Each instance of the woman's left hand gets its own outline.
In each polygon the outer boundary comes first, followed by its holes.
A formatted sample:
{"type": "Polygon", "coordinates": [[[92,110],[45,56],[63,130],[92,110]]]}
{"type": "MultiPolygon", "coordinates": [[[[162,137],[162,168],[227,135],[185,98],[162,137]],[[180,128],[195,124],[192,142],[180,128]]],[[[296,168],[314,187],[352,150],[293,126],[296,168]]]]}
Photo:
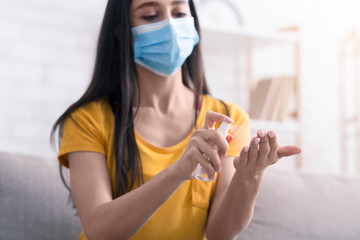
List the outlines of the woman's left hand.
{"type": "Polygon", "coordinates": [[[239,156],[234,159],[234,166],[236,170],[242,178],[251,179],[256,178],[261,176],[267,167],[278,162],[280,158],[298,154],[302,151],[298,146],[278,146],[277,138],[273,131],[266,132],[260,129],[257,133],[257,137],[254,137],[251,141],[249,147],[244,147],[241,152],[239,156]]]}

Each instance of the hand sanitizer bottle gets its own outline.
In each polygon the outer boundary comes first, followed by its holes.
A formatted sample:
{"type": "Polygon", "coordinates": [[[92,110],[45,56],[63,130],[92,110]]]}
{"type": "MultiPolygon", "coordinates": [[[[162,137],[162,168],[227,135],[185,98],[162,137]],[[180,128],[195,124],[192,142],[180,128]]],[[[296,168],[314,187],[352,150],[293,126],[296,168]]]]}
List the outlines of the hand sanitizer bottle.
{"type": "MultiPolygon", "coordinates": [[[[200,180],[209,182],[210,181],[215,179],[215,177],[212,179],[209,178],[204,168],[199,164],[195,171],[194,172],[194,176],[195,178],[200,180]]],[[[230,123],[224,122],[222,122],[222,123],[218,129],[222,134],[224,137],[225,138],[227,137],[228,131],[230,127],[230,123]]]]}

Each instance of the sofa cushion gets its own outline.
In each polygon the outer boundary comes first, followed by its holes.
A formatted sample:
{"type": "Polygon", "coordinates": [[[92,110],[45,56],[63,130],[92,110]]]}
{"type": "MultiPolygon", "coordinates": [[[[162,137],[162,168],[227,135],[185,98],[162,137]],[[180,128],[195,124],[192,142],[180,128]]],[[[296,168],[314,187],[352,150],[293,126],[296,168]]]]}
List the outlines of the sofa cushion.
{"type": "Polygon", "coordinates": [[[255,207],[254,215],[252,221],[249,226],[241,235],[239,239],[244,240],[280,240],[284,239],[299,240],[308,240],[315,239],[319,240],[344,239],[350,240],[360,239],[360,178],[353,178],[334,176],[323,176],[292,172],[285,172],[271,169],[266,172],[264,179],[255,207]]]}
{"type": "Polygon", "coordinates": [[[59,167],[56,159],[48,159],[14,154],[0,153],[0,239],[14,240],[33,239],[57,239],[61,240],[72,239],[77,239],[81,231],[81,226],[76,212],[72,207],[68,200],[69,194],[61,181],[59,174],[59,167]]]}

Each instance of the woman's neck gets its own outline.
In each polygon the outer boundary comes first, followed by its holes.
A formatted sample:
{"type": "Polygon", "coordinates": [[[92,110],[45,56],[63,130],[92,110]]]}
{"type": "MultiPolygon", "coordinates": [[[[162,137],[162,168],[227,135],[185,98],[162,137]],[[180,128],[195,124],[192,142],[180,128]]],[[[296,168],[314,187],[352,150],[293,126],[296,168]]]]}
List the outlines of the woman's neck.
{"type": "Polygon", "coordinates": [[[166,147],[172,146],[178,143],[187,137],[192,130],[194,125],[195,110],[194,105],[195,96],[193,92],[183,84],[182,80],[181,69],[176,73],[169,77],[162,77],[138,66],[137,79],[139,85],[140,103],[134,105],[138,106],[134,120],[134,125],[136,130],[142,137],[155,146],[166,147]]]}
{"type": "Polygon", "coordinates": [[[154,73],[138,65],[137,80],[139,85],[140,103],[136,104],[140,107],[145,107],[150,108],[160,114],[167,114],[174,110],[174,109],[186,107],[186,105],[193,103],[194,97],[192,91],[183,84],[182,79],[182,74],[180,69],[174,74],[170,76],[161,76],[154,73]]]}

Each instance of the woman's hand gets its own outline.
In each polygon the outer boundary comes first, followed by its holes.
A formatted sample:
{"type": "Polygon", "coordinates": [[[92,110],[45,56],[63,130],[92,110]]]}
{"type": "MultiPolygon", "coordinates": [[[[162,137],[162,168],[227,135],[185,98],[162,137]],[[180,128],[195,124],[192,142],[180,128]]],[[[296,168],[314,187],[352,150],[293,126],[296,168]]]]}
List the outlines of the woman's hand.
{"type": "Polygon", "coordinates": [[[248,180],[253,178],[257,178],[262,176],[266,168],[271,165],[276,163],[280,158],[298,154],[302,151],[298,146],[278,146],[277,138],[274,132],[270,130],[267,134],[264,130],[259,130],[257,133],[257,137],[253,138],[250,143],[250,147],[247,146],[243,148],[239,156],[234,159],[234,166],[239,175],[248,180]]]}
{"type": "Polygon", "coordinates": [[[198,165],[201,164],[207,173],[210,179],[214,177],[216,172],[221,173],[221,168],[220,157],[226,156],[229,147],[228,143],[233,138],[229,134],[225,140],[220,131],[214,129],[215,122],[224,122],[233,123],[233,120],[225,115],[216,112],[208,111],[206,114],[205,123],[203,128],[195,130],[185,151],[181,158],[176,162],[177,166],[176,165],[177,172],[182,179],[193,179],[193,174],[198,165]]]}

